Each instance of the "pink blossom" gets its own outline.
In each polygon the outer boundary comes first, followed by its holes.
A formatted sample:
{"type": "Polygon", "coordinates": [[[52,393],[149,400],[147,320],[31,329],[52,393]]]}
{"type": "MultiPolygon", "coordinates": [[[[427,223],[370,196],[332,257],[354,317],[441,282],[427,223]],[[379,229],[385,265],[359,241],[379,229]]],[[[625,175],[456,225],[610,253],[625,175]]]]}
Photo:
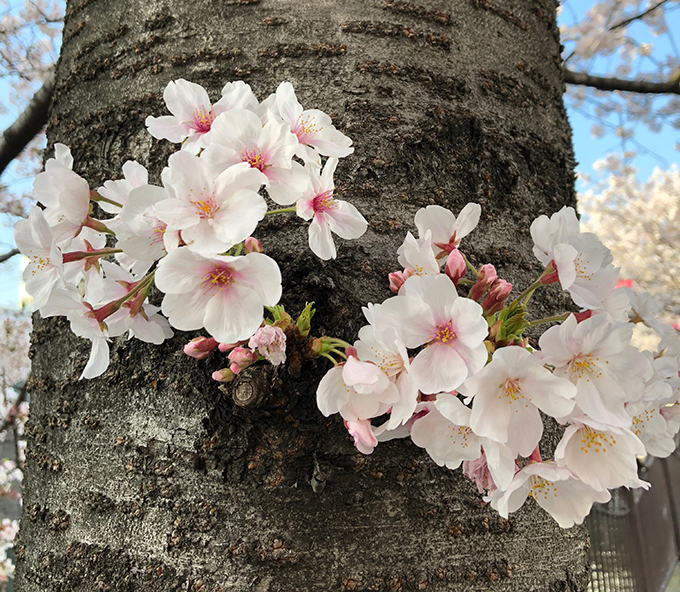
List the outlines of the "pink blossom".
{"type": "Polygon", "coordinates": [[[459,280],[467,274],[467,266],[464,258],[461,252],[457,249],[452,249],[450,253],[448,254],[445,267],[445,273],[457,287],[459,280]]]}
{"type": "Polygon", "coordinates": [[[248,342],[248,346],[253,350],[257,349],[259,353],[273,365],[278,365],[286,361],[286,335],[279,327],[271,325],[264,325],[258,329],[248,342]]]}
{"type": "Polygon", "coordinates": [[[371,423],[369,419],[352,422],[344,421],[344,425],[354,440],[355,447],[363,454],[371,454],[378,443],[372,429],[371,423]]]}

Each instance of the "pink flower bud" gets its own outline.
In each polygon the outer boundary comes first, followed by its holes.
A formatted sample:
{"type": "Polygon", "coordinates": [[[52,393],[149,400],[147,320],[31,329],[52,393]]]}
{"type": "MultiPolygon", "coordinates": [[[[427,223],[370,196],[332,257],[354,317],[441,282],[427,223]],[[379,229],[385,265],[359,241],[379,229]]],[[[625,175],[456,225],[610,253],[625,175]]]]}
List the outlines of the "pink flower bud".
{"type": "Polygon", "coordinates": [[[236,375],[241,372],[241,367],[236,363],[231,363],[229,367],[229,371],[233,374],[236,375]]]}
{"type": "Polygon", "coordinates": [[[559,281],[559,275],[556,269],[554,260],[551,260],[545,270],[547,273],[540,278],[540,282],[544,285],[548,285],[559,281]]]}
{"type": "Polygon", "coordinates": [[[185,354],[196,359],[204,359],[218,346],[218,342],[214,338],[198,337],[193,339],[185,345],[183,350],[185,354]]]}
{"type": "Polygon", "coordinates": [[[465,260],[461,252],[457,249],[452,249],[448,256],[445,267],[445,273],[452,281],[456,286],[459,280],[464,277],[467,271],[465,260]]]}
{"type": "Polygon", "coordinates": [[[371,423],[369,419],[352,422],[344,421],[344,425],[354,440],[355,447],[363,454],[371,454],[378,442],[371,428],[371,423]]]}
{"type": "Polygon", "coordinates": [[[472,287],[468,296],[472,300],[478,301],[497,278],[497,274],[495,268],[492,264],[485,264],[479,269],[479,273],[476,282],[472,287]]]}
{"type": "Polygon", "coordinates": [[[253,237],[250,236],[245,239],[245,249],[246,253],[263,253],[263,248],[261,242],[253,237]]]}
{"type": "Polygon", "coordinates": [[[388,275],[389,279],[389,285],[391,291],[398,294],[399,290],[406,280],[414,274],[414,270],[406,269],[402,272],[393,272],[388,275]]]}
{"type": "Polygon", "coordinates": [[[593,314],[593,310],[587,310],[577,313],[573,313],[578,323],[590,318],[593,314]]]}
{"type": "Polygon", "coordinates": [[[229,368],[225,368],[220,370],[215,371],[212,375],[212,379],[219,382],[227,382],[232,381],[235,375],[229,368]]]}
{"type": "Polygon", "coordinates": [[[232,364],[232,370],[235,363],[240,369],[244,369],[253,363],[258,359],[258,354],[250,349],[242,347],[236,347],[229,353],[228,357],[232,364]]]}
{"type": "Polygon", "coordinates": [[[224,353],[228,352],[238,345],[242,345],[246,341],[240,341],[242,342],[230,343],[219,343],[218,347],[220,352],[224,353]]]}
{"type": "Polygon", "coordinates": [[[512,284],[502,279],[497,279],[490,288],[487,295],[483,301],[482,306],[485,315],[490,315],[500,311],[503,307],[505,301],[511,292],[512,290],[512,284]]]}

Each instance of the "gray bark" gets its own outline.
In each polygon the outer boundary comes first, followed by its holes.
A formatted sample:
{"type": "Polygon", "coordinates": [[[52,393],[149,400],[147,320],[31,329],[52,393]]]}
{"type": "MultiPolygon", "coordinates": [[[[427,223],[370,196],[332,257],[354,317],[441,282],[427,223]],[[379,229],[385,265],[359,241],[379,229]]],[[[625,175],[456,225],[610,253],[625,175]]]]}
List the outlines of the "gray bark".
{"type": "MultiPolygon", "coordinates": [[[[316,383],[329,366],[322,361],[303,361],[291,347],[287,368],[257,370],[222,392],[208,376],[225,364],[217,353],[201,363],[183,356],[180,349],[191,335],[180,335],[161,347],[119,340],[112,347],[110,370],[92,382],[77,381],[89,353],[87,343],[69,334],[66,320],[36,321],[33,337],[33,369],[23,519],[17,547],[19,592],[177,590],[278,592],[324,590],[584,590],[587,579],[585,529],[563,530],[532,502],[509,520],[499,519],[460,472],[439,468],[422,451],[405,440],[381,444],[370,457],[354,450],[338,417],[322,418],[315,405],[316,383]],[[264,389],[260,408],[241,408],[232,401],[234,388],[264,389]]],[[[148,136],[143,123],[147,114],[163,115],[162,91],[168,81],[182,77],[203,84],[216,99],[225,81],[245,78],[261,100],[283,80],[292,81],[303,106],[324,109],[355,142],[356,152],[339,167],[339,191],[365,214],[371,225],[363,239],[341,245],[338,260],[322,264],[306,248],[306,224],[296,218],[267,220],[259,237],[284,270],[284,304],[295,314],[312,299],[319,306],[312,331],[352,340],[363,323],[360,306],[388,298],[386,272],[396,269],[396,251],[418,208],[435,202],[457,211],[470,200],[483,204],[482,223],[465,245],[474,263],[496,263],[500,275],[523,289],[539,271],[530,251],[529,226],[534,217],[574,203],[571,136],[562,101],[563,86],[554,0],[419,0],[420,4],[391,0],[195,0],[82,0],[69,3],[48,131],[49,141],[70,144],[77,169],[94,187],[117,172],[130,157],[148,165],[157,180],[171,147],[148,136]]],[[[535,314],[547,315],[565,301],[552,291],[535,314]]],[[[555,428],[545,437],[545,452],[555,445],[555,428]]]]}

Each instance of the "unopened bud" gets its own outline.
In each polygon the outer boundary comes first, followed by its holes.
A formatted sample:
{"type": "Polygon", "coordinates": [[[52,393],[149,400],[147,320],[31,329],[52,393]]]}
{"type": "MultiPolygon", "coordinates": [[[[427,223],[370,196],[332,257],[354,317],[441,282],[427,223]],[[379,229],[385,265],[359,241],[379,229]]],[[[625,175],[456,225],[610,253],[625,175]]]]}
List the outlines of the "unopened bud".
{"type": "Polygon", "coordinates": [[[193,339],[185,345],[183,350],[185,354],[196,359],[205,359],[219,344],[214,338],[198,337],[193,339]]]}
{"type": "Polygon", "coordinates": [[[306,303],[305,307],[298,318],[296,324],[298,331],[302,337],[307,337],[309,334],[311,326],[311,320],[315,313],[315,309],[313,308],[314,302],[306,303]]]}
{"type": "Polygon", "coordinates": [[[452,249],[448,256],[445,267],[445,273],[452,281],[456,287],[460,279],[464,277],[467,271],[465,260],[461,252],[457,249],[452,249]]]}
{"type": "Polygon", "coordinates": [[[238,342],[234,343],[219,343],[218,348],[220,352],[225,353],[230,351],[235,347],[240,344],[245,343],[243,342],[238,342]]]}
{"type": "Polygon", "coordinates": [[[212,375],[212,379],[219,382],[230,382],[236,376],[229,368],[225,368],[220,370],[215,371],[212,375]]]}
{"type": "Polygon", "coordinates": [[[577,323],[579,323],[585,320],[590,318],[593,314],[593,310],[586,310],[578,313],[572,313],[576,319],[577,323]]]}
{"type": "Polygon", "coordinates": [[[556,269],[554,260],[551,260],[547,266],[544,274],[540,279],[540,283],[543,285],[548,285],[559,281],[558,271],[556,269]]]}
{"type": "Polygon", "coordinates": [[[243,347],[236,347],[229,353],[228,357],[232,364],[231,368],[233,372],[233,365],[236,364],[241,369],[246,368],[257,360],[259,356],[258,353],[247,348],[243,347]]]}
{"type": "Polygon", "coordinates": [[[257,239],[249,235],[244,241],[246,253],[263,253],[263,248],[261,242],[257,239]]]}
{"type": "Polygon", "coordinates": [[[468,296],[468,298],[477,301],[483,296],[486,291],[493,283],[497,278],[497,274],[495,268],[492,264],[485,264],[480,268],[476,282],[472,287],[468,296]]]}
{"type": "Polygon", "coordinates": [[[398,294],[400,289],[408,278],[414,274],[414,270],[406,269],[402,272],[393,272],[388,275],[389,281],[389,286],[391,291],[398,294]]]}
{"type": "Polygon", "coordinates": [[[486,316],[494,314],[502,309],[505,301],[511,292],[512,290],[512,284],[502,279],[497,279],[490,288],[487,295],[482,303],[482,307],[486,316]]]}

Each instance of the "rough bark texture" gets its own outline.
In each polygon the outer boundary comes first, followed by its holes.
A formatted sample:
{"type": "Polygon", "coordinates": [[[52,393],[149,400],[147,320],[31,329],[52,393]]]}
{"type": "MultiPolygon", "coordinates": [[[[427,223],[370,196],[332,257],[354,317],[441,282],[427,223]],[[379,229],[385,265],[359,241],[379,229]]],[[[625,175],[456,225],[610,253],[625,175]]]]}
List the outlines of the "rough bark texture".
{"type": "MultiPolygon", "coordinates": [[[[201,363],[184,357],[180,349],[189,336],[180,335],[160,348],[122,339],[113,344],[110,370],[94,382],[77,381],[88,354],[88,343],[69,334],[66,320],[35,321],[25,507],[17,550],[19,592],[179,590],[195,591],[442,590],[556,591],[585,589],[587,536],[581,527],[564,531],[532,502],[508,521],[498,518],[461,474],[437,467],[422,451],[405,440],[381,444],[371,457],[356,453],[337,416],[326,420],[316,409],[314,392],[327,363],[313,362],[256,371],[223,392],[208,376],[224,364],[217,353],[201,363]],[[261,407],[245,408],[233,404],[232,390],[265,389],[261,407]]],[[[262,99],[283,80],[291,80],[304,106],[324,109],[355,142],[356,152],[339,167],[339,192],[364,213],[371,225],[364,238],[341,246],[337,260],[322,264],[306,249],[306,224],[297,218],[267,220],[261,235],[266,251],[279,259],[284,275],[286,305],[296,313],[311,299],[319,306],[313,330],[352,340],[363,323],[360,305],[389,297],[385,272],[396,269],[396,251],[418,208],[435,202],[457,211],[469,200],[483,205],[481,226],[465,244],[475,263],[494,262],[501,275],[522,289],[539,270],[530,252],[529,224],[535,216],[574,204],[572,147],[564,107],[554,0],[237,0],[76,0],[69,4],[49,126],[49,139],[71,145],[77,170],[96,187],[132,158],[148,165],[156,179],[172,147],[149,136],[142,125],[147,114],[163,115],[162,91],[169,80],[182,77],[205,85],[216,99],[225,81],[245,78],[262,99]]],[[[555,292],[536,314],[552,312],[563,300],[555,292]]],[[[554,446],[554,429],[544,447],[554,446]]]]}

